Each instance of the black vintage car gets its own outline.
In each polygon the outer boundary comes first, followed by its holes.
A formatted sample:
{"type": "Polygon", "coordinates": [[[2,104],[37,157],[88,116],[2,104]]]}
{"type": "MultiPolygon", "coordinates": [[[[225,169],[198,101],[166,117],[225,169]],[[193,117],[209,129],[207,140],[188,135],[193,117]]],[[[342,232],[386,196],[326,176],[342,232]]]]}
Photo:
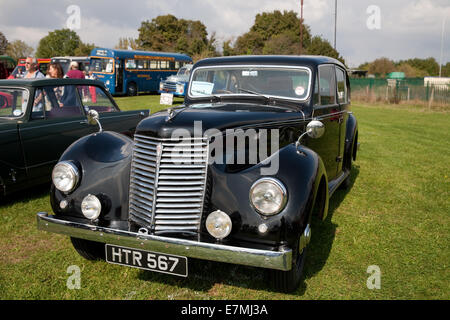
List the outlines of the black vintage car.
{"type": "Polygon", "coordinates": [[[109,93],[105,90],[104,83],[97,81],[73,79],[40,79],[36,80],[0,80],[0,197],[13,192],[35,185],[51,181],[52,168],[67,147],[81,137],[97,131],[94,127],[89,125],[86,120],[86,111],[95,110],[100,114],[100,118],[105,129],[122,133],[131,137],[138,123],[149,114],[148,110],[121,112],[109,93]]]}
{"type": "Polygon", "coordinates": [[[295,290],[300,282],[307,249],[311,236],[311,220],[314,214],[323,220],[327,214],[329,198],[340,185],[348,186],[352,161],[356,158],[358,134],[357,121],[349,109],[349,82],[344,65],[332,58],[313,56],[242,56],[206,59],[194,64],[184,106],[155,113],[139,123],[133,140],[111,132],[96,133],[82,138],[67,149],[54,169],[51,202],[54,215],[42,212],[37,215],[39,229],[69,235],[76,250],[87,259],[103,258],[109,262],[187,277],[189,257],[265,268],[274,289],[285,291],[295,290]]]}

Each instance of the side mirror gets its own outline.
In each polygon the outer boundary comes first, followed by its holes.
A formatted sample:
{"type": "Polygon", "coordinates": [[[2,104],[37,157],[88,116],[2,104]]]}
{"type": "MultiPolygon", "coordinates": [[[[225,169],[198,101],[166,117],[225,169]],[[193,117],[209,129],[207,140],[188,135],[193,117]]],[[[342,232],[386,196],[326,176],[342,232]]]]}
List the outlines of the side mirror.
{"type": "Polygon", "coordinates": [[[306,131],[302,134],[299,137],[296,143],[296,148],[298,148],[300,144],[301,139],[306,135],[314,139],[322,137],[325,131],[325,127],[323,123],[317,120],[313,120],[308,123],[306,127],[306,131]]]}
{"type": "Polygon", "coordinates": [[[92,109],[90,109],[87,114],[87,118],[88,124],[93,125],[98,125],[99,127],[99,132],[102,132],[102,128],[101,124],[99,120],[99,115],[97,111],[92,109]]]}
{"type": "Polygon", "coordinates": [[[306,130],[307,128],[306,133],[312,138],[318,138],[322,137],[325,131],[325,127],[323,123],[321,121],[315,120],[311,120],[307,125],[306,130]]]}

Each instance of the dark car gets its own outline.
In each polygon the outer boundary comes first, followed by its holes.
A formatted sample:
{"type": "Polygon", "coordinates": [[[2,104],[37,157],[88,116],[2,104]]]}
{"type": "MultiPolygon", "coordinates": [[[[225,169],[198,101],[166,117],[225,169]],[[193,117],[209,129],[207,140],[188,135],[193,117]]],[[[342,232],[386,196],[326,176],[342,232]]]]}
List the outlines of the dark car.
{"type": "Polygon", "coordinates": [[[50,181],[52,169],[66,148],[80,137],[94,133],[97,129],[87,123],[86,112],[91,109],[96,110],[100,115],[103,127],[107,130],[115,131],[131,137],[138,123],[150,113],[146,110],[121,112],[109,93],[105,89],[103,83],[98,81],[67,79],[41,79],[37,80],[0,80],[0,197],[21,189],[50,181]]]}
{"type": "Polygon", "coordinates": [[[51,201],[54,214],[38,213],[38,229],[69,235],[76,250],[87,259],[103,258],[109,262],[186,277],[188,273],[187,258],[194,258],[266,268],[271,286],[280,291],[294,291],[300,283],[307,249],[312,234],[311,223],[313,215],[323,220],[327,214],[329,198],[340,185],[348,187],[352,161],[356,158],[358,131],[356,119],[349,109],[349,82],[345,66],[332,58],[313,56],[242,56],[205,59],[194,64],[184,106],[155,113],[139,123],[133,140],[107,132],[83,137],[67,149],[54,169],[51,201]],[[93,149],[102,149],[101,156],[92,156],[93,149]],[[63,183],[64,177],[71,177],[63,183]]]}

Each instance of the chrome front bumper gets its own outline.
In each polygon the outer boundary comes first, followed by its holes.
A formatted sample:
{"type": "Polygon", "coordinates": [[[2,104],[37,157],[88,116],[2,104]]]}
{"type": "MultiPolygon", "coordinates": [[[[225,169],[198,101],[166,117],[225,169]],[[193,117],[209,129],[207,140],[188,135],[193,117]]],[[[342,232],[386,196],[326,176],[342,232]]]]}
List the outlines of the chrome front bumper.
{"type": "Polygon", "coordinates": [[[45,212],[39,212],[37,215],[37,225],[38,229],[50,232],[62,234],[77,238],[133,248],[183,256],[200,259],[265,268],[287,271],[291,269],[292,265],[292,250],[278,251],[273,251],[238,247],[219,244],[215,244],[157,236],[101,227],[58,219],[45,212]]]}

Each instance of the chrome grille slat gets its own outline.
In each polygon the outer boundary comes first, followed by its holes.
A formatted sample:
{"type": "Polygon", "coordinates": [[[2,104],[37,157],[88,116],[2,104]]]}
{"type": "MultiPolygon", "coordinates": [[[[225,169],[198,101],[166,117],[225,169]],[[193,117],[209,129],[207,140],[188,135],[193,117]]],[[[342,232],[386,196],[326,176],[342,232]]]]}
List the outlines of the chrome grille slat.
{"type": "Polygon", "coordinates": [[[159,194],[160,197],[194,197],[198,197],[202,196],[202,194],[197,192],[192,193],[186,192],[177,193],[173,192],[162,192],[162,190],[159,194]]]}
{"type": "Polygon", "coordinates": [[[184,185],[182,186],[195,185],[200,185],[202,184],[198,181],[159,181],[159,184],[157,185],[173,185],[177,186],[184,185]]]}
{"type": "Polygon", "coordinates": [[[180,232],[192,230],[190,231],[197,231],[199,227],[195,226],[190,226],[192,227],[186,226],[156,226],[155,229],[155,231],[178,231],[180,232]]]}
{"type": "Polygon", "coordinates": [[[208,146],[206,139],[200,138],[178,140],[168,139],[158,139],[136,134],[131,171],[130,198],[130,220],[147,228],[152,232],[188,232],[199,231],[202,214],[206,181],[208,157],[208,146]]]}
{"type": "Polygon", "coordinates": [[[161,202],[170,202],[168,203],[177,202],[200,202],[198,201],[200,200],[191,198],[173,197],[164,197],[164,198],[159,195],[158,201],[161,202]]]}
{"type": "Polygon", "coordinates": [[[158,219],[194,219],[199,219],[200,217],[200,215],[185,215],[167,214],[159,214],[158,217],[158,219]]]}
{"type": "Polygon", "coordinates": [[[201,210],[199,209],[157,209],[155,212],[158,214],[162,213],[171,214],[175,214],[190,213],[188,214],[197,213],[201,213],[201,210]]]}
{"type": "MultiPolygon", "coordinates": [[[[147,188],[150,190],[152,189],[153,183],[152,181],[146,180],[141,179],[143,178],[137,177],[135,176],[131,181],[132,185],[133,184],[147,188]],[[148,183],[149,182],[151,183],[148,183]]],[[[153,191],[152,194],[154,194],[153,191]]]]}
{"type": "Polygon", "coordinates": [[[155,224],[158,225],[197,225],[199,222],[195,220],[168,220],[156,219],[155,224]]]}
{"type": "Polygon", "coordinates": [[[190,187],[182,186],[184,187],[174,186],[159,186],[158,190],[161,191],[172,191],[176,192],[183,191],[200,191],[204,189],[201,187],[196,187],[194,186],[190,187]]]}

